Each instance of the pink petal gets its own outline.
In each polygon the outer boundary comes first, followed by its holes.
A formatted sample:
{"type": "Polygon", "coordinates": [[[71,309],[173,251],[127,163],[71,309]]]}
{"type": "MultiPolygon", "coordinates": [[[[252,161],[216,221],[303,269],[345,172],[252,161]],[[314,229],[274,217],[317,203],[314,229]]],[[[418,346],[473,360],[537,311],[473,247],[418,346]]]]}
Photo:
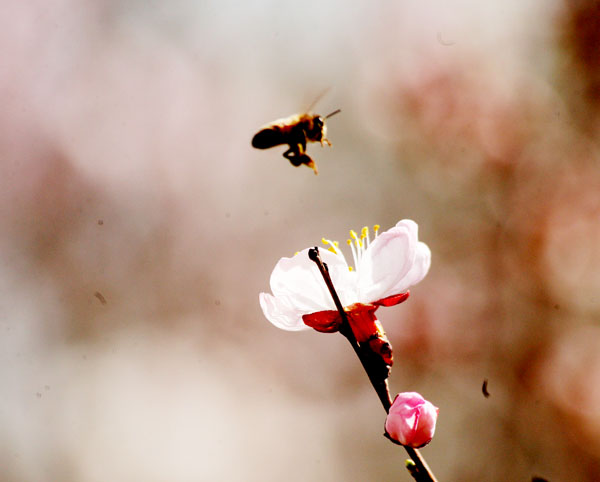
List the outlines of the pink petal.
{"type": "Polygon", "coordinates": [[[387,416],[385,425],[386,433],[394,440],[401,444],[415,448],[421,447],[430,442],[434,435],[437,418],[439,409],[425,399],[419,394],[415,392],[406,392],[397,395],[387,416]]]}

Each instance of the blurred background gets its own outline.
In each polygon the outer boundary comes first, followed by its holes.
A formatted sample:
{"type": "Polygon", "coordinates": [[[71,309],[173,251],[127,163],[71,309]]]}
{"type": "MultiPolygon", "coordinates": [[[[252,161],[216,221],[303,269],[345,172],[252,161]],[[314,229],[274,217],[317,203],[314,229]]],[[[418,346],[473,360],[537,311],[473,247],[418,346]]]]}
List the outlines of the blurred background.
{"type": "Polygon", "coordinates": [[[0,13],[0,481],[412,481],[403,467],[405,453],[382,437],[385,414],[349,346],[340,335],[283,332],[268,324],[258,305],[258,292],[269,290],[269,274],[279,258],[320,242],[322,236],[344,242],[350,229],[380,223],[385,230],[404,217],[414,219],[433,253],[432,270],[404,304],[378,312],[396,351],[391,392],[418,391],[441,409],[435,439],[421,451],[440,481],[600,480],[600,3],[595,1],[415,2],[274,2],[115,0],[2,1],[0,13]],[[323,114],[342,108],[328,123],[332,148],[308,146],[321,171],[293,167],[281,155],[284,149],[252,150],[249,140],[262,124],[305,109],[327,88],[314,111],[323,114]],[[487,378],[489,397],[480,388],[487,378]]]}

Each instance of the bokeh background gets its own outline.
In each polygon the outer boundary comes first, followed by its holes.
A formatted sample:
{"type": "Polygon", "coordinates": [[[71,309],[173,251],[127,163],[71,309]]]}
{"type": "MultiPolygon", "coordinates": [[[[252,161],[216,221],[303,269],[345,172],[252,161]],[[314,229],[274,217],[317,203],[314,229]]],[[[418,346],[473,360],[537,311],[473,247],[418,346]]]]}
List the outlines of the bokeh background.
{"type": "Polygon", "coordinates": [[[258,292],[268,290],[270,272],[278,259],[319,242],[322,236],[345,241],[349,229],[379,223],[386,229],[403,217],[416,220],[434,256],[431,271],[404,305],[378,311],[396,351],[391,391],[418,391],[441,408],[436,437],[422,452],[441,481],[600,480],[600,3],[595,1],[463,1],[327,2],[144,0],[3,0],[0,15],[0,481],[372,481],[411,480],[403,465],[405,453],[382,437],[384,413],[355,356],[341,336],[279,331],[265,320],[258,304],[258,292]],[[265,122],[303,110],[327,88],[315,110],[323,114],[342,108],[328,123],[333,148],[308,147],[320,166],[319,176],[280,157],[283,147],[261,152],[250,148],[251,135],[265,122]],[[480,388],[487,378],[489,399],[480,388]]]}

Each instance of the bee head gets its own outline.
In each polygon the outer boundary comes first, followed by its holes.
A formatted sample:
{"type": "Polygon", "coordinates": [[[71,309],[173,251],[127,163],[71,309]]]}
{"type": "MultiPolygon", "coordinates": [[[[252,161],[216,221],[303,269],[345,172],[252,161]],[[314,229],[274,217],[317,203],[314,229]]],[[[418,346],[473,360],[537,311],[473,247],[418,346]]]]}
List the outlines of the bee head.
{"type": "Polygon", "coordinates": [[[312,120],[312,124],[309,129],[307,133],[307,137],[312,140],[318,142],[326,135],[326,130],[324,118],[320,116],[315,115],[312,120]]]}

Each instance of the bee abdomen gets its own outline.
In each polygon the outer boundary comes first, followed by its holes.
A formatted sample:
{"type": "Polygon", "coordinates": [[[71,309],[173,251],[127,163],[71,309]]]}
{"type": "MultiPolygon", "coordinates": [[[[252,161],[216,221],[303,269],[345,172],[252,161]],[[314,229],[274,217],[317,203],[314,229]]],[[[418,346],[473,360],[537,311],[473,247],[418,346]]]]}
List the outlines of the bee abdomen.
{"type": "Polygon", "coordinates": [[[263,129],[256,134],[254,136],[252,140],[252,146],[259,149],[265,149],[273,147],[281,144],[285,144],[285,137],[282,133],[280,129],[275,126],[269,127],[263,129]]]}

